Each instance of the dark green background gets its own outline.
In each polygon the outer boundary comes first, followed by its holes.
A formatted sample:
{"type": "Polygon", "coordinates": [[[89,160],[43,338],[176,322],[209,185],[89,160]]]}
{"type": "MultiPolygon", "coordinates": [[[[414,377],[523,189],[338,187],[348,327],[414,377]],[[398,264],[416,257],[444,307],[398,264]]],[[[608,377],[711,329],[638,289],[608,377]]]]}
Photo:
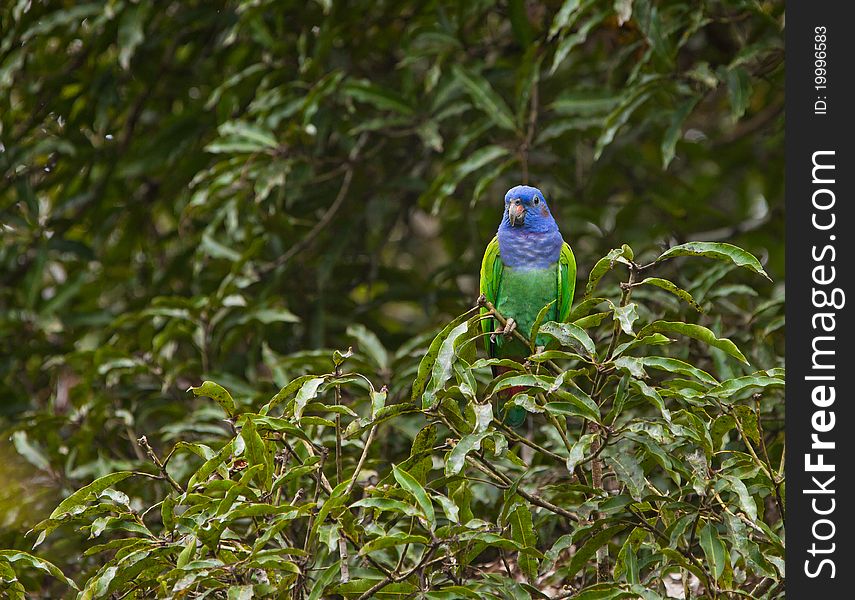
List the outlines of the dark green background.
{"type": "MultiPolygon", "coordinates": [[[[543,189],[578,262],[581,289],[592,264],[610,249],[628,242],[642,259],[684,240],[731,241],[760,257],[775,284],[736,272],[709,292],[718,316],[697,321],[732,336],[762,369],[783,364],[783,2],[628,1],[510,2],[94,2],[4,3],[0,18],[0,422],[15,442],[0,446],[0,546],[28,547],[21,535],[66,492],[108,471],[145,463],[133,439],[144,432],[157,444],[218,431],[212,407],[187,397],[186,388],[210,377],[246,399],[269,397],[281,382],[329,360],[326,348],[346,348],[363,325],[400,356],[416,355],[439,325],[473,304],[482,252],[498,225],[504,190],[524,180],[543,189]]],[[[407,394],[413,364],[407,372],[379,372],[397,398],[407,394]]],[[[685,284],[710,265],[700,259],[672,269],[671,278],[685,284]]],[[[49,556],[73,562],[76,538],[68,538],[49,556]]]]}

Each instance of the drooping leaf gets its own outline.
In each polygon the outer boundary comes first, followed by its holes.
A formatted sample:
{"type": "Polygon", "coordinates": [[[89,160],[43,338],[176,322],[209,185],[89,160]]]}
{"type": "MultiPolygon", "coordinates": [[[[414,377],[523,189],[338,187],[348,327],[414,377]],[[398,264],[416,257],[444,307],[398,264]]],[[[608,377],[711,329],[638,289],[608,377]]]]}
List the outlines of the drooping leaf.
{"type": "Polygon", "coordinates": [[[619,262],[627,264],[635,257],[630,247],[625,244],[620,248],[610,250],[608,254],[597,262],[591,270],[586,287],[585,294],[586,299],[589,299],[597,285],[604,275],[614,267],[615,263],[619,262]]]}
{"type": "Polygon", "coordinates": [[[52,563],[44,559],[23,551],[17,550],[0,550],[0,562],[5,561],[11,564],[17,564],[42,571],[54,577],[73,589],[77,590],[78,588],[74,581],[69,578],[56,566],[52,563]]]}
{"type": "Polygon", "coordinates": [[[637,337],[642,338],[648,335],[656,333],[668,333],[684,335],[698,340],[708,345],[722,350],[729,355],[747,364],[747,360],[732,341],[722,338],[717,338],[713,332],[707,328],[699,325],[681,322],[656,321],[642,328],[638,333],[637,337]]]}
{"type": "Polygon", "coordinates": [[[89,501],[108,488],[125,479],[133,475],[133,472],[127,471],[120,471],[103,476],[76,491],[62,501],[52,512],[48,518],[54,519],[89,501]]]}
{"type": "Polygon", "coordinates": [[[436,526],[436,522],[435,513],[430,499],[423,486],[414,478],[410,474],[396,466],[393,466],[393,474],[397,482],[414,497],[422,512],[427,522],[429,529],[433,530],[436,526]]]}
{"type": "Polygon", "coordinates": [[[347,335],[356,339],[359,344],[359,348],[372,359],[379,369],[387,369],[389,366],[389,357],[388,352],[376,334],[360,324],[353,324],[347,327],[347,335]]]}
{"type": "Polygon", "coordinates": [[[470,96],[475,104],[500,127],[507,130],[514,131],[516,127],[512,113],[505,102],[495,91],[483,76],[474,74],[456,63],[452,68],[455,77],[461,84],[470,96]]]}
{"type": "Polygon", "coordinates": [[[414,544],[427,545],[429,541],[428,537],[417,535],[410,535],[402,533],[393,533],[395,534],[384,535],[374,539],[363,545],[359,552],[359,556],[366,556],[375,551],[400,545],[409,544],[414,544]]]}
{"type": "Polygon", "coordinates": [[[571,578],[575,576],[589,561],[599,548],[609,543],[609,541],[619,533],[628,527],[622,524],[608,527],[589,537],[575,552],[566,568],[566,577],[571,578]]]}
{"type": "Polygon", "coordinates": [[[703,312],[702,308],[687,291],[677,286],[670,281],[661,278],[653,277],[648,277],[638,283],[640,284],[652,285],[669,292],[688,303],[693,308],[699,312],[703,312]]]}
{"type": "Polygon", "coordinates": [[[212,398],[227,414],[230,417],[234,416],[236,411],[236,405],[234,400],[228,391],[218,384],[212,381],[205,381],[199,386],[191,387],[186,391],[192,391],[195,396],[206,396],[212,398]]]}
{"type": "Polygon", "coordinates": [[[541,333],[553,337],[563,346],[572,346],[579,343],[590,356],[596,357],[596,349],[593,341],[585,330],[571,323],[558,323],[552,321],[542,324],[540,330],[541,333]]]}
{"type": "Polygon", "coordinates": [[[674,157],[677,143],[682,133],[683,125],[686,119],[700,100],[701,96],[697,95],[686,100],[681,104],[677,108],[672,114],[669,125],[665,132],[661,145],[662,163],[662,168],[667,169],[674,157]]]}
{"type": "Polygon", "coordinates": [[[464,334],[468,328],[472,310],[457,317],[451,322],[435,337],[419,365],[418,373],[412,387],[412,403],[427,408],[432,407],[435,402],[437,390],[451,377],[452,371],[451,364],[454,354],[454,344],[458,337],[464,334]]]}
{"type": "Polygon", "coordinates": [[[639,359],[645,367],[661,370],[670,373],[676,373],[692,377],[707,384],[713,385],[717,385],[718,381],[710,374],[690,364],[675,358],[654,356],[650,356],[639,359]]]}
{"type": "Polygon", "coordinates": [[[717,260],[729,262],[739,267],[745,267],[771,280],[755,256],[744,250],[732,244],[716,242],[688,242],[668,249],[657,258],[657,262],[680,256],[703,256],[713,258],[717,260]]]}
{"type": "Polygon", "coordinates": [[[724,572],[727,558],[727,551],[714,525],[707,521],[701,529],[699,533],[699,541],[706,558],[706,562],[709,566],[713,577],[715,581],[719,580],[724,572]]]}
{"type": "Polygon", "coordinates": [[[454,447],[446,460],[445,471],[446,477],[450,477],[458,474],[462,471],[466,458],[470,452],[479,450],[482,442],[490,433],[486,432],[469,434],[460,439],[454,447]]]}
{"type": "MultiPolygon", "coordinates": [[[[517,543],[526,548],[536,548],[537,537],[534,529],[531,512],[526,504],[518,504],[509,516],[511,528],[511,536],[517,543]]],[[[538,559],[526,553],[520,553],[519,558],[519,566],[529,582],[534,582],[538,573],[538,559]]]]}

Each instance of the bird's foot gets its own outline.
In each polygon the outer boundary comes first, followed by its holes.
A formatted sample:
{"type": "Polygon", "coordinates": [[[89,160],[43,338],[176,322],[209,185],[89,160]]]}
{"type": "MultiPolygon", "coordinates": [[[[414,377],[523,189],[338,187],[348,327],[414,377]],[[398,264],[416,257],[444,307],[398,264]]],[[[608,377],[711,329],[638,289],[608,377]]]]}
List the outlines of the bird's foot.
{"type": "Polygon", "coordinates": [[[510,337],[516,329],[517,327],[516,321],[512,318],[508,318],[505,325],[502,330],[502,335],[506,337],[510,337]]]}

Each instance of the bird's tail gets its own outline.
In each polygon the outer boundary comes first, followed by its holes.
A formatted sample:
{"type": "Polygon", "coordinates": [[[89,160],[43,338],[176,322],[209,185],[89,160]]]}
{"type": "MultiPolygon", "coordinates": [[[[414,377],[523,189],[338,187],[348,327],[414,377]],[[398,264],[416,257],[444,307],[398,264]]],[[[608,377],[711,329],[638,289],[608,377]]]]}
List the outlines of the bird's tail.
{"type": "MultiPolygon", "coordinates": [[[[503,422],[510,427],[515,428],[520,428],[526,421],[527,415],[527,411],[523,408],[519,406],[514,406],[509,409],[504,417],[503,422]]],[[[500,415],[504,412],[504,405],[512,399],[516,394],[527,390],[528,386],[515,386],[500,391],[497,395],[498,397],[498,404],[497,408],[500,415]]],[[[498,366],[494,368],[494,376],[497,376],[510,370],[510,368],[498,366]]]]}

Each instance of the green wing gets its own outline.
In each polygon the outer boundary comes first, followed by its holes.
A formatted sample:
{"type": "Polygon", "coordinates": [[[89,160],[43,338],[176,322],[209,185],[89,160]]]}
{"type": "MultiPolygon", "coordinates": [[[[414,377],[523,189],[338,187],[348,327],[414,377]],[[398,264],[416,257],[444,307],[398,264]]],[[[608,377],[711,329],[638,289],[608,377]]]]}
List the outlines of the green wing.
{"type": "MultiPolygon", "coordinates": [[[[575,292],[576,274],[576,265],[574,255],[569,245],[565,242],[562,246],[559,258],[558,279],[558,296],[557,300],[558,310],[558,322],[565,322],[569,316],[575,292]]],[[[482,283],[483,281],[483,269],[482,271],[482,283]]]]}
{"type": "MultiPolygon", "coordinates": [[[[558,322],[566,321],[570,313],[575,292],[576,274],[576,267],[575,258],[569,245],[565,242],[562,246],[558,263],[558,284],[557,288],[558,322]]],[[[494,237],[488,245],[483,258],[480,273],[480,291],[491,303],[495,304],[499,295],[504,266],[500,258],[498,238],[494,237]]],[[[482,328],[486,334],[494,331],[496,324],[494,319],[483,319],[482,328]]],[[[494,350],[487,336],[484,342],[489,355],[493,356],[494,350]]],[[[488,312],[486,308],[482,308],[480,313],[484,314],[488,312]]]]}
{"type": "MultiPolygon", "coordinates": [[[[494,237],[487,246],[482,262],[480,274],[480,293],[484,295],[488,301],[495,304],[498,298],[504,266],[500,257],[498,238],[494,237]]],[[[484,319],[482,322],[482,328],[485,333],[491,333],[495,328],[496,324],[494,319],[484,319]]],[[[493,350],[488,335],[485,339],[487,351],[489,355],[493,356],[493,350]]],[[[480,313],[484,314],[488,312],[486,308],[482,308],[480,313]]]]}

